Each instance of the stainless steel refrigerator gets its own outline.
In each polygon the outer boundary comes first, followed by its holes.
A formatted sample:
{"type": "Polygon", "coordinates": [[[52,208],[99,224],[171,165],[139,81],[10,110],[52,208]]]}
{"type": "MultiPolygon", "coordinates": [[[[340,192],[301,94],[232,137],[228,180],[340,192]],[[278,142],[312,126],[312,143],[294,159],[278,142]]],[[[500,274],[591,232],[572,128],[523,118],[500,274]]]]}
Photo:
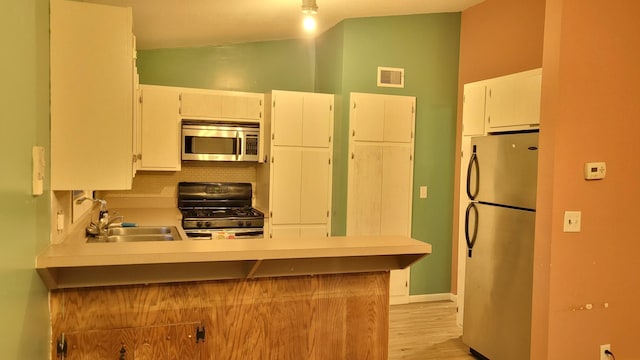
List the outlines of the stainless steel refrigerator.
{"type": "Polygon", "coordinates": [[[463,327],[462,339],[476,357],[494,360],[525,360],[530,358],[530,343],[533,259],[538,148],[538,132],[474,137],[471,142],[472,152],[467,173],[467,193],[470,201],[465,214],[465,234],[467,241],[463,327]]]}

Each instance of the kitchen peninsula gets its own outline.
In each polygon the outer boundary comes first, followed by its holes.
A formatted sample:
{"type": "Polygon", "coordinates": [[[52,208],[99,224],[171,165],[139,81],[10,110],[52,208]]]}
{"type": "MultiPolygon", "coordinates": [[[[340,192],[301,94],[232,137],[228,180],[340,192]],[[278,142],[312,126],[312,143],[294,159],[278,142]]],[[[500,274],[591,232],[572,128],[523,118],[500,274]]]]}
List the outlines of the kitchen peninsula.
{"type": "Polygon", "coordinates": [[[387,359],[389,292],[389,270],[404,268],[431,252],[431,246],[411,238],[390,236],[362,237],[345,237],[285,239],[185,240],[159,242],[119,243],[86,243],[83,239],[52,245],[35,260],[38,272],[51,291],[52,358],[57,356],[58,341],[67,342],[65,359],[109,358],[121,354],[133,354],[135,359],[167,359],[171,358],[278,359],[387,359]]]}

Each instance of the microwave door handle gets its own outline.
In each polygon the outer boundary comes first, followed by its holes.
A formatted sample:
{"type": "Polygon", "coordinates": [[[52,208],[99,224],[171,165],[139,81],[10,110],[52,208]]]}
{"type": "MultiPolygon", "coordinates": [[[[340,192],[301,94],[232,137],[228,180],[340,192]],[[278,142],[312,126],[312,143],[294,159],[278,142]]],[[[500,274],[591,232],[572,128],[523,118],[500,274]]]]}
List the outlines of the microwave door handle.
{"type": "Polygon", "coordinates": [[[236,131],[236,152],[235,150],[236,161],[238,160],[241,153],[241,140],[240,135],[238,131],[236,131]]]}

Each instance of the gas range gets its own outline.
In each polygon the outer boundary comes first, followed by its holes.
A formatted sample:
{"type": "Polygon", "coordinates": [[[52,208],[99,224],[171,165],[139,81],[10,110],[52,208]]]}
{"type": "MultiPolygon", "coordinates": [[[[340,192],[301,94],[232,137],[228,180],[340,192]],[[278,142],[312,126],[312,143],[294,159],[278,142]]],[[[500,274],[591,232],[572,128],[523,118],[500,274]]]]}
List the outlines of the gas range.
{"type": "Polygon", "coordinates": [[[188,236],[195,239],[238,238],[255,238],[263,236],[264,214],[258,210],[251,207],[252,190],[250,183],[196,182],[181,182],[178,186],[178,206],[182,214],[182,226],[188,236]]]}

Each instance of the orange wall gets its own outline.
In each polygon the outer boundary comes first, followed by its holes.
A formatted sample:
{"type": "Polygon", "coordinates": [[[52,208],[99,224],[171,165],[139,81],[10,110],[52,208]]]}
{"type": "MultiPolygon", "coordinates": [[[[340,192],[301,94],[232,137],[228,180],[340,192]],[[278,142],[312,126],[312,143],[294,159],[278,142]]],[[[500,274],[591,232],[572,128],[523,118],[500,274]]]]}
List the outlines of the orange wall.
{"type": "Polygon", "coordinates": [[[543,65],[543,77],[534,280],[532,360],[599,359],[599,344],[610,343],[617,359],[640,359],[636,338],[640,332],[640,273],[637,256],[640,239],[636,217],[636,202],[640,201],[640,162],[633,162],[640,153],[640,26],[637,17],[640,12],[640,0],[603,1],[599,0],[488,0],[462,13],[460,84],[543,65]],[[605,180],[587,181],[583,179],[583,164],[589,161],[607,161],[607,176],[605,180]],[[582,232],[565,234],[561,229],[565,210],[582,210],[582,232]],[[535,25],[526,19],[535,13],[535,25]],[[504,38],[487,38],[486,34],[500,35],[504,38]],[[539,37],[542,22],[545,35],[539,37]],[[591,303],[593,310],[581,310],[591,303]]]}
{"type": "MultiPolygon", "coordinates": [[[[460,149],[462,104],[463,84],[471,82],[541,67],[542,63],[543,35],[545,0],[488,0],[462,12],[461,21],[460,56],[459,65],[458,112],[456,171],[456,184],[454,188],[458,189],[460,149]]],[[[457,294],[457,271],[458,207],[454,206],[454,223],[451,291],[457,294]]],[[[458,204],[459,197],[456,191],[454,197],[454,204],[458,204]]]]}
{"type": "Polygon", "coordinates": [[[640,283],[636,247],[640,238],[637,231],[636,203],[640,198],[640,163],[633,161],[640,152],[640,87],[640,26],[636,15],[640,13],[640,2],[633,0],[602,1],[598,0],[547,0],[548,13],[545,32],[539,184],[536,248],[537,273],[534,288],[534,359],[598,359],[599,344],[610,343],[617,359],[640,359],[636,339],[640,331],[640,283]],[[607,161],[607,178],[599,181],[584,181],[583,166],[587,161],[607,161]],[[565,210],[582,210],[582,233],[562,233],[562,219],[565,210]],[[573,310],[592,303],[593,310],[573,310]]]}

